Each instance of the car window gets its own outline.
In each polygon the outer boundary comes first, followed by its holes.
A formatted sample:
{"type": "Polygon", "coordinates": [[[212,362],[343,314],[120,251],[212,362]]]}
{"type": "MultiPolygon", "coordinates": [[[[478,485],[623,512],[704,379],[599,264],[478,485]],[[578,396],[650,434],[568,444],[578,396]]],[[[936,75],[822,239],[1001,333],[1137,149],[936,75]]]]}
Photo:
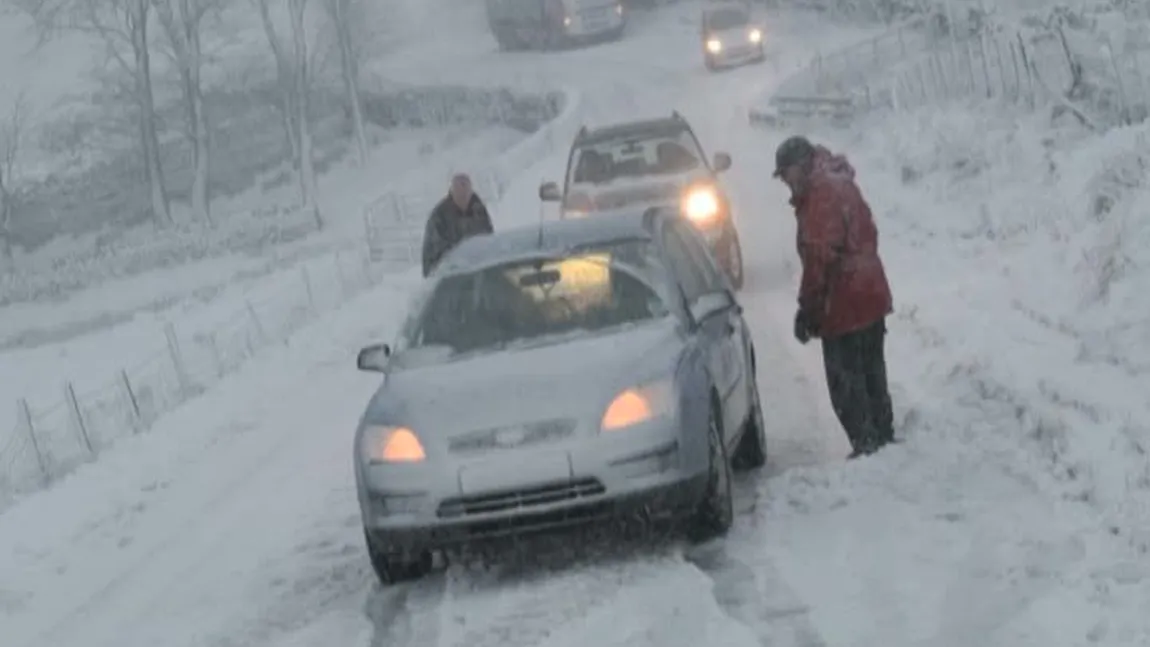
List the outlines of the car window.
{"type": "Polygon", "coordinates": [[[663,241],[671,268],[688,302],[692,302],[700,296],[709,292],[707,277],[689,249],[682,236],[675,226],[676,222],[669,222],[663,229],[663,241]]]}
{"type": "Polygon", "coordinates": [[[718,31],[743,27],[747,25],[749,21],[749,17],[747,13],[739,9],[733,8],[728,9],[720,9],[712,11],[708,16],[708,25],[710,29],[718,31]]]}
{"type": "Polygon", "coordinates": [[[704,277],[706,292],[721,291],[725,289],[725,285],[722,273],[717,265],[714,257],[699,233],[694,227],[683,221],[673,221],[670,225],[681,236],[683,244],[694,263],[699,267],[704,277]]]}
{"type": "Polygon", "coordinates": [[[420,313],[409,321],[396,348],[401,351],[430,346],[450,348],[452,355],[561,341],[569,337],[595,333],[670,316],[664,278],[667,274],[651,241],[629,241],[575,250],[559,256],[519,261],[441,278],[433,288],[420,313]]]}
{"type": "Polygon", "coordinates": [[[704,157],[695,140],[687,130],[638,137],[623,137],[580,147],[572,160],[568,181],[568,185],[602,185],[630,179],[681,174],[704,167],[704,157]]]}

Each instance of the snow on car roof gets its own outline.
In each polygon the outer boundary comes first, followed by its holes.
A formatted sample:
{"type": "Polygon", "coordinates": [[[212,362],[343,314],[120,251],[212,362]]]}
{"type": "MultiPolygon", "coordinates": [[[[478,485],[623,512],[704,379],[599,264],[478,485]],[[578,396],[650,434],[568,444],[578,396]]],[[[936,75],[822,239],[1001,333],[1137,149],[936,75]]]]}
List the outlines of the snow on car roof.
{"type": "Polygon", "coordinates": [[[540,252],[551,253],[573,248],[633,239],[650,239],[652,234],[646,208],[636,208],[632,210],[622,210],[608,218],[587,218],[544,222],[540,225],[521,226],[487,235],[475,236],[467,239],[447,255],[435,274],[452,274],[472,271],[487,266],[536,255],[540,252]],[[540,245],[540,228],[542,228],[542,245],[540,245]]]}

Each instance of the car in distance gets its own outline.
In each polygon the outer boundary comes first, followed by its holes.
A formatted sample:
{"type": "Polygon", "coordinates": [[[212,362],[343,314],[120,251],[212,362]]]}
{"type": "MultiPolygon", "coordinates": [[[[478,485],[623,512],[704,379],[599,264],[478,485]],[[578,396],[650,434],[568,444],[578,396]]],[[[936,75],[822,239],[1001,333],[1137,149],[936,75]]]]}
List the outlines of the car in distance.
{"type": "Polygon", "coordinates": [[[528,49],[547,50],[583,42],[619,39],[626,29],[627,13],[621,0],[485,0],[486,15],[490,30],[502,49],[512,51],[528,49]]]}
{"type": "Polygon", "coordinates": [[[559,203],[561,218],[579,218],[595,215],[609,215],[618,211],[638,207],[665,206],[675,208],[701,232],[736,290],[742,289],[744,278],[742,250],[729,199],[719,176],[731,167],[730,154],[718,151],[710,162],[688,121],[676,110],[668,117],[617,123],[593,129],[581,127],[570,148],[562,189],[554,182],[543,183],[538,191],[541,201],[559,203]]]}
{"type": "Polygon", "coordinates": [[[721,68],[765,60],[764,36],[764,28],[753,20],[750,8],[744,4],[727,2],[716,2],[705,5],[701,18],[701,35],[704,63],[708,70],[713,71],[721,68]]]}
{"type": "Polygon", "coordinates": [[[672,211],[649,209],[602,220],[556,221],[469,239],[446,255],[419,292],[394,345],[376,344],[359,351],[357,368],[383,373],[383,381],[369,403],[355,434],[355,475],[368,552],[375,571],[384,585],[422,576],[432,567],[432,552],[508,536],[563,529],[637,513],[683,521],[690,534],[700,539],[725,533],[733,521],[730,469],[761,467],[766,459],[763,414],[756,381],[754,347],[740,307],[697,232],[672,211]]]}

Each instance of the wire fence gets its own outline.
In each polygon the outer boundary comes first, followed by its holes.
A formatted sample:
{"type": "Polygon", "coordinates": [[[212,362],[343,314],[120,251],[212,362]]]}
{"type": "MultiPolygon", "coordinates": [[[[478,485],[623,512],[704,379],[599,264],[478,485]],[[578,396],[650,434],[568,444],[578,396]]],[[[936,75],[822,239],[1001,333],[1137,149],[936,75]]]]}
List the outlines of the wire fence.
{"type": "Polygon", "coordinates": [[[206,391],[264,349],[283,340],[323,312],[335,308],[378,283],[386,272],[371,263],[364,247],[358,246],[300,264],[295,278],[282,281],[277,288],[257,298],[246,299],[241,308],[219,318],[208,332],[184,333],[171,321],[164,326],[165,350],[134,366],[109,367],[109,377],[105,383],[91,388],[68,381],[62,383],[60,400],[55,405],[41,406],[21,397],[17,403],[17,427],[0,444],[0,502],[47,485],[93,458],[118,439],[147,431],[165,413],[206,391]]]}
{"type": "Polygon", "coordinates": [[[956,21],[942,12],[933,12],[899,23],[876,36],[834,52],[817,54],[806,67],[785,81],[765,106],[751,109],[750,121],[778,127],[792,120],[816,118],[824,122],[845,124],[861,113],[878,109],[907,110],[951,102],[1005,101],[1033,109],[1053,105],[1058,113],[1069,113],[1093,129],[1138,123],[1150,118],[1150,42],[1126,41],[1117,48],[1105,33],[1070,27],[1064,19],[1021,29],[1008,29],[977,20],[956,21]]]}
{"type": "Polygon", "coordinates": [[[766,104],[752,107],[749,113],[750,122],[772,126],[781,126],[793,120],[817,119],[833,122],[847,122],[854,116],[859,98],[867,95],[869,86],[909,60],[918,58],[936,42],[940,17],[935,14],[917,16],[891,26],[880,34],[830,52],[819,52],[801,69],[789,77],[775,90],[766,104]]]}
{"type": "MultiPolygon", "coordinates": [[[[165,349],[143,362],[134,366],[110,367],[105,383],[92,387],[65,380],[57,404],[45,406],[22,397],[17,402],[16,426],[6,437],[0,436],[0,509],[19,496],[42,488],[94,458],[119,439],[145,432],[164,414],[208,390],[266,348],[283,342],[300,328],[376,285],[388,275],[411,267],[420,259],[417,252],[426,214],[445,191],[445,183],[429,179],[427,183],[387,192],[372,202],[364,211],[365,239],[354,241],[337,251],[301,263],[258,298],[247,298],[242,305],[195,331],[183,330],[173,322],[164,324],[165,349]]],[[[578,96],[570,93],[561,114],[492,162],[486,172],[475,178],[477,189],[493,203],[501,200],[512,177],[555,149],[576,127],[578,96]]]]}
{"type": "Polygon", "coordinates": [[[1094,47],[1076,46],[1061,25],[1039,30],[981,32],[964,37],[948,39],[947,44],[897,71],[885,84],[872,86],[867,93],[863,105],[868,108],[879,106],[902,110],[957,101],[982,100],[1010,102],[1033,109],[1052,104],[1095,129],[1141,122],[1147,119],[1150,102],[1150,50],[1131,48],[1117,52],[1103,39],[1096,41],[1094,47]]]}

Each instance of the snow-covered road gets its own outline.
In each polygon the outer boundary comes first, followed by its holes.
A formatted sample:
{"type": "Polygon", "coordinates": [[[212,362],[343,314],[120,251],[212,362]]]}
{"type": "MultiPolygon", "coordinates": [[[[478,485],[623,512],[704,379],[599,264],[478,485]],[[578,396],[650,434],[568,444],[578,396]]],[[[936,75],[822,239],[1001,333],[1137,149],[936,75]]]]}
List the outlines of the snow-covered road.
{"type": "MultiPolygon", "coordinates": [[[[782,188],[769,178],[777,137],[749,130],[744,108],[818,46],[845,38],[843,31],[781,16],[771,28],[774,62],[709,76],[699,61],[691,4],[639,17],[624,42],[548,55],[497,53],[470,10],[451,10],[450,41],[411,45],[405,56],[375,72],[404,80],[494,80],[579,88],[588,122],[661,114],[676,107],[692,122],[709,151],[728,150],[735,160],[728,178],[749,264],[743,303],[755,331],[772,458],[767,471],[738,481],[737,522],[728,538],[691,548],[674,541],[647,540],[500,560],[483,569],[457,563],[415,584],[379,590],[365,556],[351,469],[351,431],[378,379],[352,370],[357,347],[391,337],[415,275],[402,277],[351,302],[167,418],[148,434],[130,440],[49,490],[29,498],[0,516],[0,642],[5,647],[581,647],[768,647],[980,647],[1086,644],[1065,635],[1100,637],[1096,644],[1140,644],[1109,640],[1089,617],[1064,611],[1101,605],[1106,595],[1089,587],[1093,574],[1079,566],[1096,547],[1075,531],[1091,524],[1073,504],[1043,498],[1038,485],[1002,457],[948,440],[929,452],[910,442],[844,469],[822,467],[846,455],[846,441],[828,409],[817,345],[800,347],[789,338],[793,306],[793,222],[782,188]]],[[[537,185],[560,174],[567,151],[561,142],[555,156],[522,174],[493,214],[498,228],[538,218],[537,185]]]]}

